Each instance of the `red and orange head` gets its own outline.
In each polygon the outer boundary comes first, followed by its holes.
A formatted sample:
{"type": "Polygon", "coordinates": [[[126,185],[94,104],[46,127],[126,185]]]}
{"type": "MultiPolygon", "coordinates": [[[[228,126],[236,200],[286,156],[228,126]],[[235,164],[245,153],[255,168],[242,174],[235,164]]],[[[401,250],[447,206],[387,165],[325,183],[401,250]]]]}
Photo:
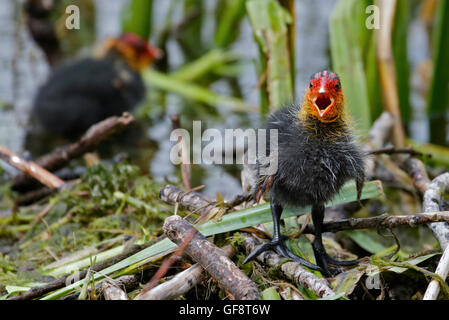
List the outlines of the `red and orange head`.
{"type": "Polygon", "coordinates": [[[108,39],[103,49],[108,52],[113,49],[123,56],[128,63],[133,69],[138,70],[142,70],[149,66],[153,61],[161,57],[161,52],[158,48],[153,47],[137,35],[130,33],[125,33],[118,38],[108,39]]]}
{"type": "Polygon", "coordinates": [[[344,98],[339,77],[333,72],[325,70],[317,73],[312,76],[310,80],[309,87],[306,92],[301,110],[300,116],[304,117],[308,115],[324,123],[331,122],[342,119],[344,112],[344,98]]]}

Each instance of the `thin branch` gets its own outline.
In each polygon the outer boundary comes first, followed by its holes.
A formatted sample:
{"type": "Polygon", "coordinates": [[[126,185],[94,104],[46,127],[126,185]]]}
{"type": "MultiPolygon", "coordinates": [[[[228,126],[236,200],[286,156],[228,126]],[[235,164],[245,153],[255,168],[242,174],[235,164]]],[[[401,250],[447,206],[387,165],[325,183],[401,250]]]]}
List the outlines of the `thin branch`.
{"type": "MultiPolygon", "coordinates": [[[[444,280],[447,278],[449,271],[449,247],[447,247],[442,256],[435,272],[438,275],[444,280]]],[[[423,298],[423,300],[436,300],[440,291],[440,283],[437,279],[433,279],[430,283],[427,289],[423,298]]]]}
{"type": "Polygon", "coordinates": [[[260,293],[256,284],[251,281],[226,255],[223,250],[217,247],[194,228],[190,223],[178,216],[172,216],[166,219],[163,227],[164,231],[168,238],[179,245],[183,242],[184,237],[194,230],[194,235],[192,239],[185,248],[185,252],[194,260],[198,262],[225,290],[228,290],[235,299],[242,300],[256,300],[260,299],[260,293]]]}
{"type": "MultiPolygon", "coordinates": [[[[186,190],[189,191],[191,190],[191,170],[190,165],[188,160],[190,156],[189,149],[187,145],[189,142],[182,136],[178,136],[178,143],[181,144],[180,149],[181,164],[180,165],[183,183],[186,190]]],[[[178,114],[171,116],[172,126],[173,130],[179,129],[181,128],[179,116],[178,114]]]]}
{"type": "Polygon", "coordinates": [[[160,190],[159,195],[160,199],[165,202],[169,204],[175,205],[178,203],[189,211],[193,212],[197,212],[200,216],[206,216],[215,206],[215,201],[204,196],[194,191],[186,192],[181,191],[181,189],[171,185],[167,185],[160,190]]]}
{"type": "Polygon", "coordinates": [[[109,280],[105,280],[101,285],[101,289],[103,293],[105,300],[129,300],[129,298],[125,291],[120,288],[114,281],[109,280]]]}
{"type": "Polygon", "coordinates": [[[36,179],[46,186],[53,190],[58,189],[63,186],[65,182],[59,178],[36,163],[26,161],[19,156],[13,152],[7,149],[0,145],[0,159],[4,160],[16,168],[20,170],[30,176],[36,179]]]}
{"type": "MultiPolygon", "coordinates": [[[[67,165],[71,160],[95,149],[101,143],[122,131],[135,122],[134,117],[128,113],[124,113],[121,117],[114,116],[106,119],[91,126],[78,142],[65,147],[59,148],[55,151],[42,157],[36,161],[38,165],[50,171],[55,171],[67,165]]],[[[30,182],[30,177],[26,175],[20,175],[14,179],[13,190],[19,190],[26,189],[33,182],[30,182]]]]}
{"type": "Polygon", "coordinates": [[[410,157],[403,162],[403,166],[407,172],[411,177],[413,181],[413,185],[420,196],[423,197],[431,182],[428,176],[425,166],[421,160],[411,157],[410,157]]]}
{"type": "Polygon", "coordinates": [[[423,153],[416,150],[410,147],[406,148],[405,148],[386,147],[388,148],[384,148],[372,150],[371,149],[368,153],[373,155],[386,154],[408,154],[414,156],[423,156],[423,153]]]}
{"type": "MultiPolygon", "coordinates": [[[[440,210],[442,196],[444,193],[449,191],[449,172],[439,176],[432,181],[425,192],[424,197],[423,206],[424,212],[435,212],[440,210]]],[[[449,224],[442,222],[436,222],[429,225],[430,228],[439,242],[442,249],[444,250],[448,247],[449,241],[449,224]]]]}
{"type": "MultiPolygon", "coordinates": [[[[441,222],[449,222],[449,211],[438,212],[429,212],[410,215],[392,215],[384,214],[380,216],[365,218],[352,218],[326,222],[323,225],[323,232],[335,232],[347,230],[368,229],[386,229],[400,227],[400,226],[415,227],[428,224],[428,223],[441,222]]],[[[314,225],[309,223],[302,233],[314,234],[314,225]]]]}
{"type": "Polygon", "coordinates": [[[195,233],[196,229],[192,228],[187,235],[186,234],[177,250],[167,259],[163,263],[146,286],[139,295],[145,295],[149,291],[154,288],[160,279],[166,274],[169,269],[177,259],[181,256],[192,239],[195,233]]]}
{"type": "MultiPolygon", "coordinates": [[[[441,199],[443,194],[449,191],[449,173],[444,174],[439,176],[432,181],[428,187],[424,195],[423,207],[425,212],[439,210],[441,205],[441,199]]],[[[449,269],[449,227],[448,223],[443,223],[439,222],[437,223],[431,223],[429,226],[432,231],[439,242],[441,247],[444,251],[443,255],[435,272],[445,280],[448,275],[449,269]]],[[[437,280],[432,280],[427,289],[423,300],[436,300],[440,291],[440,284],[437,280]]]]}
{"type": "MultiPolygon", "coordinates": [[[[141,293],[134,299],[139,300],[169,300],[174,299],[185,294],[197,285],[207,279],[207,274],[202,266],[198,263],[179,273],[171,279],[157,286],[151,290],[145,293],[141,293]]],[[[237,252],[232,246],[228,245],[223,248],[222,249],[229,258],[237,252]]]]}

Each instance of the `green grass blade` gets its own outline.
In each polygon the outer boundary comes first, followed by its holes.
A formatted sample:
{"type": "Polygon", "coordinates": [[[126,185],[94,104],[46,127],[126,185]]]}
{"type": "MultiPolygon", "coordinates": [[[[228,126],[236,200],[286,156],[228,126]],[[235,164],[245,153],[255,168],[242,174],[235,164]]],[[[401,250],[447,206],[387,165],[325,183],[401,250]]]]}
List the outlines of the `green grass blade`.
{"type": "MultiPolygon", "coordinates": [[[[196,227],[204,236],[208,236],[235,230],[263,223],[270,222],[272,219],[269,203],[261,205],[227,214],[222,217],[220,222],[209,221],[196,227]]],[[[107,268],[98,273],[93,276],[94,281],[98,280],[107,275],[110,275],[133,264],[137,263],[143,260],[151,261],[157,258],[162,254],[177,247],[169,239],[165,239],[123,260],[118,263],[107,268]]],[[[343,186],[341,190],[326,206],[331,206],[353,201],[355,201],[357,197],[356,187],[354,182],[349,182],[343,186]]],[[[365,184],[362,194],[362,199],[367,199],[377,197],[383,194],[381,183],[378,181],[373,181],[365,184]]],[[[43,298],[45,300],[56,299],[80,287],[83,282],[82,279],[77,282],[54,292],[43,298]]],[[[293,216],[296,216],[310,212],[310,206],[303,208],[286,208],[282,216],[283,219],[293,216]]],[[[101,262],[97,254],[96,259],[97,262],[101,262]]]]}
{"type": "Polygon", "coordinates": [[[263,68],[259,76],[266,75],[266,84],[265,89],[268,95],[270,109],[274,110],[284,104],[292,101],[293,97],[292,72],[292,67],[290,61],[288,26],[291,22],[290,14],[275,0],[247,0],[246,6],[249,19],[253,29],[255,39],[258,44],[263,68]]]}
{"type": "Polygon", "coordinates": [[[198,59],[194,61],[184,65],[179,69],[171,73],[170,77],[180,81],[185,81],[187,82],[196,80],[209,73],[219,67],[232,61],[237,59],[239,56],[235,53],[218,49],[213,49],[198,59]]]}
{"type": "Polygon", "coordinates": [[[397,4],[394,28],[392,37],[393,53],[397,79],[397,86],[401,115],[403,123],[406,123],[411,120],[412,112],[409,99],[410,91],[410,66],[408,61],[407,44],[409,24],[411,17],[411,4],[410,0],[398,0],[397,4]]]}
{"type": "Polygon", "coordinates": [[[246,104],[243,100],[233,97],[222,96],[200,86],[179,80],[154,70],[146,70],[143,75],[145,83],[153,86],[161,90],[162,90],[178,94],[186,98],[211,105],[212,106],[223,106],[237,112],[242,112],[255,111],[257,107],[246,104]]]}
{"type": "Polygon", "coordinates": [[[125,32],[130,32],[134,33],[138,35],[144,39],[148,39],[151,33],[153,0],[132,0],[124,11],[122,19],[122,30],[125,32]]]}
{"type": "Polygon", "coordinates": [[[279,294],[275,288],[271,287],[264,290],[261,295],[262,300],[281,300],[281,298],[279,294]]]}
{"type": "Polygon", "coordinates": [[[367,2],[358,0],[340,0],[337,4],[331,17],[330,26],[330,39],[333,69],[340,76],[346,100],[346,106],[350,114],[355,120],[355,128],[362,134],[368,133],[372,121],[366,81],[364,58],[368,48],[370,39],[369,35],[372,31],[367,29],[365,25],[365,20],[367,16],[365,10],[367,2]]]}
{"type": "Polygon", "coordinates": [[[219,19],[214,39],[215,46],[221,48],[225,48],[229,46],[234,40],[239,32],[230,32],[230,30],[237,31],[242,20],[245,15],[245,0],[222,0],[220,4],[222,6],[218,6],[217,18],[219,19]]]}
{"type": "Polygon", "coordinates": [[[436,19],[434,27],[433,44],[433,75],[429,90],[428,109],[431,122],[430,129],[431,142],[439,144],[445,144],[446,140],[446,113],[449,106],[449,46],[448,36],[449,34],[449,1],[445,0],[440,0],[436,12],[436,19]]]}

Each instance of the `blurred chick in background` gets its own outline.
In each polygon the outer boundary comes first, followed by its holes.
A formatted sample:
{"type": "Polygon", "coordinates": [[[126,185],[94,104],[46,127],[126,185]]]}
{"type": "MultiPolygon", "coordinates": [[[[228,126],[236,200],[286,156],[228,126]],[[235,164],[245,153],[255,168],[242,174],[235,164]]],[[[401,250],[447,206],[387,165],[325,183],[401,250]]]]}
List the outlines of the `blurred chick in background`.
{"type": "Polygon", "coordinates": [[[152,64],[154,60],[160,58],[160,51],[152,46],[136,35],[128,33],[119,37],[107,40],[99,49],[94,57],[83,58],[75,61],[65,63],[55,68],[47,81],[39,90],[33,104],[33,118],[48,132],[62,135],[68,138],[77,137],[84,132],[92,125],[110,116],[119,115],[126,111],[130,111],[144,98],[145,88],[140,72],[152,64]]]}

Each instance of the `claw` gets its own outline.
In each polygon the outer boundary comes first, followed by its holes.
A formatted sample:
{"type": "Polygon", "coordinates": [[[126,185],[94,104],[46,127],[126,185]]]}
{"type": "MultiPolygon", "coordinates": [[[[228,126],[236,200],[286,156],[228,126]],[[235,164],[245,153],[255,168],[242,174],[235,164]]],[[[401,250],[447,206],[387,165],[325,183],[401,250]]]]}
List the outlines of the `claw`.
{"type": "Polygon", "coordinates": [[[284,257],[289,258],[296,262],[313,270],[321,271],[320,267],[298,256],[291,251],[283,242],[283,237],[280,239],[274,239],[270,242],[259,246],[252,252],[246,258],[243,263],[245,264],[255,258],[262,253],[269,250],[273,250],[278,254],[284,257]]]}

